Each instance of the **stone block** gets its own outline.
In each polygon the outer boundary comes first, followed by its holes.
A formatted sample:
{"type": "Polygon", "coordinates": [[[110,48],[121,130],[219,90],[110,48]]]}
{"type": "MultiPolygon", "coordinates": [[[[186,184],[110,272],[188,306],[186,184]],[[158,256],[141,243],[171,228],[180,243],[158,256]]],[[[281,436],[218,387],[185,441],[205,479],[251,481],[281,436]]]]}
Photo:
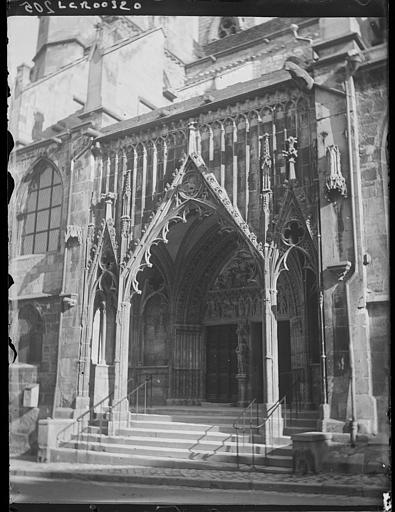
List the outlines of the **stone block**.
{"type": "Polygon", "coordinates": [[[293,469],[294,473],[300,473],[304,474],[309,473],[317,473],[321,471],[322,467],[322,462],[326,457],[328,450],[328,445],[331,438],[331,433],[315,432],[309,432],[307,433],[292,435],[293,465],[293,469]]]}
{"type": "Polygon", "coordinates": [[[51,462],[50,452],[51,448],[56,448],[58,441],[58,435],[61,435],[63,441],[70,440],[74,429],[68,427],[72,425],[74,420],[69,418],[56,419],[48,418],[46,419],[39,420],[38,425],[38,447],[37,458],[38,462],[51,462]]]}

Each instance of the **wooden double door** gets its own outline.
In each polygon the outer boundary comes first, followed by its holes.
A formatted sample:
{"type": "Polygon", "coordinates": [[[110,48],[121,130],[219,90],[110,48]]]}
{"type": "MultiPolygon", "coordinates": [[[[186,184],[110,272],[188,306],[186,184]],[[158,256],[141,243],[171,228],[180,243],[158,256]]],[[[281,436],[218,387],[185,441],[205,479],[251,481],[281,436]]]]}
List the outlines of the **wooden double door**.
{"type": "Polygon", "coordinates": [[[228,325],[219,325],[207,327],[206,334],[207,345],[206,346],[206,399],[211,402],[226,403],[233,403],[238,401],[238,384],[236,379],[237,369],[237,361],[236,350],[238,341],[236,332],[237,324],[230,324],[228,325]]]}

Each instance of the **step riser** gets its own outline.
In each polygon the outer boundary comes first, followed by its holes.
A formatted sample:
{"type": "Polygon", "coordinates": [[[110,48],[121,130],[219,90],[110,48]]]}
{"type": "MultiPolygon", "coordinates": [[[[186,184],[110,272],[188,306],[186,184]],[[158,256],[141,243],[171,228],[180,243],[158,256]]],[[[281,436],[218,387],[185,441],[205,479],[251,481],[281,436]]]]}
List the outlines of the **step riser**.
{"type": "MultiPolygon", "coordinates": [[[[118,454],[124,454],[144,456],[173,458],[195,460],[205,460],[213,462],[237,463],[237,457],[236,453],[221,452],[204,454],[197,452],[186,450],[180,450],[173,456],[171,451],[161,455],[159,450],[155,450],[150,447],[127,447],[114,445],[110,447],[96,446],[97,449],[90,449],[94,447],[89,443],[80,442],[82,443],[66,443],[64,447],[69,448],[83,452],[102,452],[114,455],[118,454]],[[106,448],[102,450],[99,448],[106,448]]],[[[257,465],[263,465],[285,467],[291,467],[293,459],[275,460],[260,454],[254,454],[254,463],[257,465]]],[[[239,464],[251,464],[252,458],[251,453],[243,452],[239,454],[239,464]]]]}
{"type": "Polygon", "coordinates": [[[204,424],[220,424],[233,425],[236,419],[232,417],[216,416],[218,417],[210,416],[195,416],[177,415],[172,416],[172,421],[176,422],[204,424]]]}
{"type": "Polygon", "coordinates": [[[219,431],[219,427],[217,425],[201,424],[191,423],[159,422],[153,422],[139,421],[131,420],[129,427],[132,428],[136,428],[140,429],[143,428],[165,430],[186,430],[202,432],[207,431],[219,431]]]}
{"type": "MultiPolygon", "coordinates": [[[[234,447],[227,442],[223,444],[221,441],[210,443],[200,442],[197,440],[188,440],[184,441],[176,440],[168,440],[152,438],[146,438],[146,442],[144,444],[141,440],[137,440],[125,438],[121,440],[119,438],[111,437],[107,437],[104,442],[108,444],[119,444],[137,447],[145,446],[158,447],[182,449],[193,449],[194,451],[203,450],[210,450],[219,449],[226,450],[227,448],[231,449],[234,447]]],[[[93,436],[80,436],[78,441],[100,442],[100,438],[93,436]]]]}
{"type": "Polygon", "coordinates": [[[290,457],[284,458],[282,459],[272,458],[268,455],[265,462],[267,466],[276,467],[293,468],[293,459],[290,457]]]}
{"type": "Polygon", "coordinates": [[[284,428],[284,435],[289,436],[290,436],[301,433],[316,431],[316,429],[315,428],[309,429],[311,428],[299,427],[288,427],[284,428]]]}
{"type": "Polygon", "coordinates": [[[292,411],[293,412],[287,411],[282,411],[282,416],[288,418],[296,418],[294,419],[300,418],[316,420],[319,419],[319,414],[315,411],[302,411],[298,412],[292,411]]]}
{"type": "MultiPolygon", "coordinates": [[[[152,438],[138,439],[124,437],[122,438],[112,436],[103,438],[101,436],[89,434],[84,434],[80,436],[72,438],[72,442],[77,443],[81,442],[86,443],[101,443],[113,445],[129,445],[137,448],[148,447],[158,447],[178,449],[190,449],[195,452],[204,451],[214,451],[222,452],[237,453],[237,443],[224,437],[223,442],[217,440],[210,443],[205,440],[200,441],[192,439],[184,441],[169,439],[152,438]]],[[[293,452],[288,448],[268,447],[267,451],[271,455],[291,456],[293,452]]],[[[252,444],[239,444],[239,453],[245,453],[250,454],[252,450],[252,444]]],[[[255,444],[255,448],[254,453],[259,454],[265,454],[265,446],[255,444]]]]}
{"type": "MultiPolygon", "coordinates": [[[[184,440],[197,439],[205,434],[204,432],[194,431],[173,431],[169,430],[153,432],[145,429],[121,429],[115,433],[123,437],[132,437],[130,436],[144,437],[157,439],[163,438],[167,438],[184,440]]],[[[217,441],[227,437],[226,433],[216,431],[206,434],[205,439],[212,441],[217,441]]]]}
{"type": "Polygon", "coordinates": [[[293,420],[286,420],[285,425],[288,426],[297,427],[301,427],[314,428],[315,430],[317,424],[317,420],[303,419],[295,419],[293,420]]]}
{"type": "Polygon", "coordinates": [[[200,407],[190,408],[182,408],[184,407],[176,409],[167,408],[154,408],[147,410],[148,414],[169,415],[175,415],[179,414],[188,415],[188,414],[195,415],[222,415],[232,417],[236,419],[241,413],[241,409],[235,408],[204,408],[200,407]]]}
{"type": "MultiPolygon", "coordinates": [[[[172,458],[184,458],[193,460],[198,459],[231,462],[236,458],[236,454],[224,452],[212,454],[212,447],[207,450],[211,453],[202,453],[198,450],[190,449],[191,450],[177,448],[177,451],[167,448],[162,447],[144,446],[139,447],[134,445],[129,446],[113,444],[114,445],[105,445],[89,443],[82,441],[80,442],[67,442],[62,447],[81,450],[82,451],[103,452],[115,454],[119,453],[123,454],[152,456],[172,458]]],[[[249,456],[248,452],[243,452],[245,458],[249,456]]],[[[257,458],[264,458],[257,453],[257,458]]]]}
{"type": "MultiPolygon", "coordinates": [[[[207,469],[207,462],[200,460],[195,461],[187,459],[154,458],[135,455],[127,455],[107,453],[106,452],[80,451],[70,449],[60,448],[51,450],[50,458],[51,462],[61,462],[97,464],[124,465],[132,465],[184,469],[207,469]]],[[[270,466],[262,466],[259,471],[278,474],[290,474],[289,468],[270,466]]],[[[216,466],[211,460],[210,468],[225,471],[234,471],[236,467],[236,463],[219,462],[216,466]]],[[[243,464],[242,459],[239,464],[243,464]]],[[[249,459],[248,461],[243,463],[250,463],[249,459]]]]}

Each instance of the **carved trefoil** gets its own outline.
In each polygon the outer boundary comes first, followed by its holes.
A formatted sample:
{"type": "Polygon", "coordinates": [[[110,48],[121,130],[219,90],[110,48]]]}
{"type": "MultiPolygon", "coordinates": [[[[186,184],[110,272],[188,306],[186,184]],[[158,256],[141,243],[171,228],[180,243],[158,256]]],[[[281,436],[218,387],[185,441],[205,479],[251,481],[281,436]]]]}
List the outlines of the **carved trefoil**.
{"type": "Polygon", "coordinates": [[[341,156],[340,152],[339,147],[335,145],[330,145],[327,149],[326,153],[329,171],[329,175],[326,181],[326,188],[325,190],[328,201],[333,202],[341,198],[347,198],[347,188],[345,179],[342,174],[341,169],[341,156]]]}

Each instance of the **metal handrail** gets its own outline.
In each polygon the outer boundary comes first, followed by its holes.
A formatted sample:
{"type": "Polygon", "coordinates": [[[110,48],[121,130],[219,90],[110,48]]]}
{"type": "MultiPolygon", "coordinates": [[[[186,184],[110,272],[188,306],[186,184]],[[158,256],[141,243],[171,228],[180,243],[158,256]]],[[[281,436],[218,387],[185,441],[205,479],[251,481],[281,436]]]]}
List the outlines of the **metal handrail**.
{"type": "MultiPolygon", "coordinates": [[[[257,407],[257,414],[258,412],[258,405],[256,399],[253,399],[247,406],[243,408],[243,409],[239,415],[235,420],[233,423],[233,427],[238,429],[239,425],[238,421],[239,421],[241,417],[243,420],[242,426],[244,427],[245,425],[245,417],[248,411],[249,413],[250,411],[250,424],[252,424],[252,421],[253,407],[255,403],[257,407]]],[[[258,416],[256,416],[257,421],[258,420],[258,416]]]]}
{"type": "MultiPolygon", "coordinates": [[[[240,465],[239,442],[239,431],[245,432],[248,431],[250,435],[251,439],[252,461],[252,468],[255,468],[254,461],[255,447],[253,429],[255,428],[255,424],[253,427],[253,410],[254,404],[256,407],[256,415],[254,419],[256,420],[256,424],[258,424],[259,418],[259,414],[258,403],[255,397],[242,411],[233,423],[233,427],[236,431],[236,452],[237,468],[239,469],[240,465]],[[246,425],[246,417],[249,412],[249,426],[246,425]],[[242,422],[238,421],[242,418],[242,422]]],[[[244,444],[244,435],[243,437],[243,446],[244,444]]]]}
{"type": "MultiPolygon", "coordinates": [[[[236,431],[236,438],[237,468],[240,469],[239,437],[239,432],[248,432],[251,445],[251,470],[255,470],[255,437],[264,426],[269,433],[269,437],[265,435],[265,461],[267,456],[268,445],[273,445],[273,431],[271,422],[269,421],[283,403],[286,409],[286,396],[284,395],[281,399],[277,400],[268,410],[262,423],[258,423],[258,406],[257,410],[256,422],[255,426],[251,420],[249,425],[247,426],[244,421],[242,425],[238,425],[234,421],[233,427],[236,431]]],[[[246,411],[255,403],[254,399],[242,412],[238,419],[244,415],[246,411]]],[[[284,428],[286,425],[286,419],[284,416],[284,428]]],[[[244,443],[244,436],[243,438],[243,445],[244,443]]]]}
{"type": "MultiPolygon", "coordinates": [[[[90,416],[100,405],[111,398],[114,393],[113,389],[107,396],[103,398],[98,402],[92,405],[85,411],[81,414],[71,423],[67,425],[57,433],[56,440],[56,446],[59,447],[60,439],[61,435],[64,435],[64,433],[71,429],[74,429],[77,424],[78,426],[77,432],[78,440],[82,432],[83,428],[83,424],[82,420],[88,415],[90,416]]],[[[127,398],[134,392],[146,384],[147,380],[151,380],[152,384],[152,375],[151,378],[146,378],[146,381],[142,383],[124,397],[114,404],[111,405],[108,412],[111,412],[114,406],[119,404],[119,403],[127,398]]],[[[103,416],[100,416],[99,420],[100,422],[100,433],[102,430],[102,426],[103,416]]],[[[127,381],[127,385],[135,379],[132,378],[127,381]]],[[[151,402],[152,400],[152,394],[151,396],[151,402]]]]}
{"type": "Polygon", "coordinates": [[[141,383],[129,393],[123,397],[114,404],[113,403],[112,408],[114,408],[127,399],[131,397],[136,394],[137,398],[136,403],[136,410],[135,414],[139,414],[139,390],[144,387],[144,414],[148,413],[147,412],[147,403],[148,399],[147,394],[147,388],[148,382],[150,382],[152,386],[152,375],[149,376],[144,379],[146,380],[141,383]]]}
{"type": "MultiPolygon", "coordinates": [[[[267,456],[268,446],[273,446],[273,427],[272,422],[269,421],[272,417],[275,412],[279,409],[283,403],[286,410],[286,395],[285,395],[280,399],[269,409],[268,413],[263,422],[257,428],[257,433],[261,428],[265,427],[265,463],[267,456]]],[[[286,425],[286,415],[285,413],[284,418],[284,423],[283,427],[287,426],[286,425]]],[[[278,438],[280,437],[280,433],[278,429],[278,438]]],[[[279,423],[278,426],[279,429],[279,423]]]]}

